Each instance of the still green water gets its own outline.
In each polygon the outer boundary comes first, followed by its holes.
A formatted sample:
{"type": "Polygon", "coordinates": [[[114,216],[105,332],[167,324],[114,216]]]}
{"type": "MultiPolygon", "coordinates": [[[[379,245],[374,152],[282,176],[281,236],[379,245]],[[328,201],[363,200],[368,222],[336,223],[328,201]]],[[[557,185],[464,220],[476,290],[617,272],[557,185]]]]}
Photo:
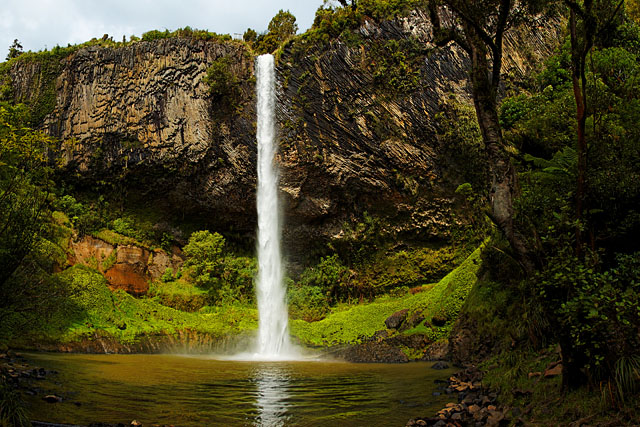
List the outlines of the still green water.
{"type": "Polygon", "coordinates": [[[128,423],[135,419],[147,426],[153,424],[172,424],[178,426],[404,426],[411,417],[431,415],[451,399],[446,396],[432,396],[437,387],[433,380],[446,378],[453,372],[432,370],[429,363],[415,363],[395,365],[379,364],[354,364],[338,362],[252,362],[222,361],[204,357],[169,355],[94,355],[37,353],[25,356],[35,366],[58,370],[58,374],[36,384],[44,391],[62,396],[64,402],[52,404],[41,401],[42,395],[29,399],[33,420],[63,423],[88,424],[93,422],[128,423]]]}

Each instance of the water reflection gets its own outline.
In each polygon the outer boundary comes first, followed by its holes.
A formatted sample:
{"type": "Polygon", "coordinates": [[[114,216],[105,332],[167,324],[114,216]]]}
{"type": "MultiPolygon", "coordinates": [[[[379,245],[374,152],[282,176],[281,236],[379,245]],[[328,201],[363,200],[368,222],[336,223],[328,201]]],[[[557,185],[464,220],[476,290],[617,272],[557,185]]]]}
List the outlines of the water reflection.
{"type": "Polygon", "coordinates": [[[277,427],[284,426],[290,417],[289,411],[290,383],[290,374],[284,365],[261,364],[254,370],[253,375],[257,388],[257,399],[256,404],[258,411],[258,416],[256,420],[256,425],[263,427],[277,427]]]}

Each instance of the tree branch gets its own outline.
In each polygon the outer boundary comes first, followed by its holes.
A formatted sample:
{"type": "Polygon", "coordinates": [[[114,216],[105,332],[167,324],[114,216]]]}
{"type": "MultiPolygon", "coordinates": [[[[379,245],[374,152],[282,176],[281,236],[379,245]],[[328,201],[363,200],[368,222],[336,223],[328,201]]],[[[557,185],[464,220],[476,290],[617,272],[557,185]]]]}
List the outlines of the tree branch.
{"type": "Polygon", "coordinates": [[[467,14],[459,7],[453,2],[448,2],[451,9],[473,28],[476,33],[487,46],[493,51],[496,46],[494,41],[490,35],[479,25],[477,20],[473,19],[467,14]]]}
{"type": "Polygon", "coordinates": [[[438,10],[438,4],[435,2],[429,2],[428,6],[430,18],[433,27],[434,43],[439,47],[443,47],[452,42],[456,43],[459,46],[470,55],[471,50],[470,47],[460,32],[453,28],[443,28],[438,10]]]}
{"type": "Polygon", "coordinates": [[[586,17],[586,13],[578,3],[574,1],[570,0],[564,0],[568,7],[573,11],[579,16],[584,19],[586,17]]]}
{"type": "Polygon", "coordinates": [[[492,79],[492,84],[495,89],[499,83],[500,77],[503,53],[502,50],[504,34],[506,29],[507,21],[511,8],[512,4],[511,0],[500,0],[500,6],[498,20],[496,28],[495,43],[493,47],[491,47],[493,56],[492,79]]]}

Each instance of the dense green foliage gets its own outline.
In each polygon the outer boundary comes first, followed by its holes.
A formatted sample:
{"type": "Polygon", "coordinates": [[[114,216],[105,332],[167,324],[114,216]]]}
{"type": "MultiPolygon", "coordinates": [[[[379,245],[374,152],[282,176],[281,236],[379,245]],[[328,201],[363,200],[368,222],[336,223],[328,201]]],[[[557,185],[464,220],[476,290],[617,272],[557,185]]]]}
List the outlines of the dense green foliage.
{"type": "Polygon", "coordinates": [[[192,278],[196,285],[209,292],[214,301],[241,300],[251,300],[253,295],[253,279],[256,273],[257,266],[256,261],[252,258],[235,256],[224,251],[225,239],[218,233],[211,233],[205,230],[196,232],[192,234],[187,245],[183,249],[187,259],[184,265],[192,278]]]}
{"type": "MultiPolygon", "coordinates": [[[[621,407],[625,400],[620,397],[632,392],[639,385],[637,368],[639,327],[637,289],[640,277],[637,261],[640,247],[636,238],[640,229],[640,156],[640,104],[637,25],[621,17],[603,36],[595,39],[594,47],[588,51],[585,73],[587,98],[585,136],[588,145],[582,213],[577,215],[578,194],[579,156],[575,124],[575,93],[571,78],[570,40],[565,43],[524,90],[502,101],[500,118],[506,139],[519,153],[521,197],[515,202],[517,224],[537,258],[538,269],[531,277],[522,279],[514,271],[515,265],[507,263],[489,273],[489,282],[498,284],[485,286],[487,298],[503,296],[501,318],[511,319],[518,317],[512,309],[523,313],[523,321],[510,325],[504,323],[493,329],[519,339],[523,359],[553,343],[559,343],[564,366],[563,384],[575,386],[580,384],[608,388],[605,407],[621,407]],[[498,290],[499,284],[510,284],[512,288],[506,292],[498,290]]],[[[471,297],[466,312],[479,323],[496,315],[481,312],[471,304],[484,305],[471,297]]],[[[503,358],[514,351],[505,345],[503,358]]],[[[485,336],[492,336],[491,331],[481,328],[485,336]]],[[[522,373],[513,371],[513,378],[519,378],[522,373]]]]}
{"type": "Polygon", "coordinates": [[[227,34],[219,34],[205,30],[192,29],[192,28],[188,26],[183,28],[180,28],[172,32],[168,30],[163,31],[153,30],[143,33],[142,38],[143,41],[150,41],[169,38],[190,38],[198,40],[224,42],[231,41],[232,37],[227,34]]]}
{"type": "Polygon", "coordinates": [[[239,101],[239,83],[238,79],[231,69],[231,63],[228,57],[220,57],[214,61],[208,69],[204,81],[209,85],[211,94],[213,99],[218,105],[222,105],[228,109],[234,109],[239,101]]]}
{"type": "Polygon", "coordinates": [[[248,29],[242,38],[251,45],[253,49],[257,54],[272,53],[283,43],[292,38],[297,33],[298,29],[295,16],[288,11],[280,10],[271,20],[268,25],[268,31],[258,35],[253,29],[248,29]]]}
{"type": "Polygon", "coordinates": [[[375,332],[385,328],[384,320],[398,310],[409,309],[409,316],[420,315],[424,320],[414,328],[404,332],[405,334],[424,333],[433,341],[446,337],[451,329],[467,295],[477,280],[476,273],[480,266],[481,249],[477,249],[456,269],[435,284],[427,285],[413,293],[406,292],[399,297],[385,296],[378,298],[371,302],[354,306],[338,306],[323,320],[311,323],[300,320],[292,321],[292,334],[305,344],[317,346],[359,342],[373,336],[375,332]],[[443,320],[435,325],[432,320],[435,316],[443,320]]]}

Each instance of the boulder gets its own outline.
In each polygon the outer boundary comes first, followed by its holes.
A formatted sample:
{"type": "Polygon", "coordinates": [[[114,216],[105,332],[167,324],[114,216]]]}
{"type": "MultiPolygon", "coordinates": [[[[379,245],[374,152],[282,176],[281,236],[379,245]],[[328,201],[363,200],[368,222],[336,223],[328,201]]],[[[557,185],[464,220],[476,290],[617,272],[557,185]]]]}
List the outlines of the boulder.
{"type": "Polygon", "coordinates": [[[449,367],[449,366],[446,362],[440,361],[438,361],[431,366],[432,369],[441,370],[450,368],[449,367]]]}
{"type": "Polygon", "coordinates": [[[62,402],[62,398],[58,396],[54,395],[47,395],[43,397],[43,401],[44,400],[49,403],[57,403],[62,402]]]}
{"type": "Polygon", "coordinates": [[[405,363],[409,361],[408,357],[398,348],[393,346],[386,342],[375,342],[371,341],[364,343],[348,347],[338,352],[339,356],[350,362],[363,363],[405,363]]]}
{"type": "Polygon", "coordinates": [[[385,324],[388,329],[398,329],[402,324],[405,320],[407,316],[409,309],[405,309],[396,312],[391,315],[385,320],[385,324]]]}

